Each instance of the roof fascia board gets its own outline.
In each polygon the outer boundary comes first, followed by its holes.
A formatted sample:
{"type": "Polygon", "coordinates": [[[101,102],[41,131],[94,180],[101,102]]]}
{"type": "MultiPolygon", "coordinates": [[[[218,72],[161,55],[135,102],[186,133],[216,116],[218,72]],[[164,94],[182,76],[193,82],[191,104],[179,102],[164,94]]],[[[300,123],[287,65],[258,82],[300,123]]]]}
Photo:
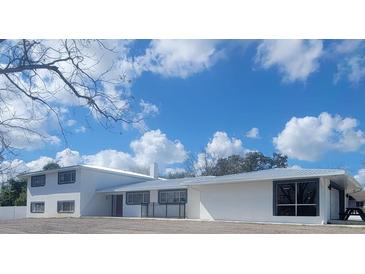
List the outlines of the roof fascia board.
{"type": "Polygon", "coordinates": [[[296,176],[290,176],[270,177],[266,177],[255,179],[245,179],[239,178],[233,179],[219,178],[213,181],[202,181],[196,184],[197,183],[192,183],[186,182],[188,183],[182,183],[183,185],[188,186],[210,185],[215,184],[235,183],[246,182],[266,181],[281,180],[299,179],[314,178],[324,177],[339,176],[340,176],[345,174],[336,174],[338,175],[332,174],[334,175],[316,175],[296,176]]]}
{"type": "Polygon", "coordinates": [[[82,167],[79,165],[73,165],[75,166],[62,167],[62,168],[47,170],[42,170],[30,172],[19,174],[16,176],[20,178],[25,178],[31,176],[54,173],[58,172],[72,170],[79,169],[82,167]]]}
{"type": "Polygon", "coordinates": [[[43,174],[47,174],[76,169],[88,169],[93,170],[99,172],[114,174],[130,177],[137,178],[142,178],[148,180],[155,179],[150,176],[142,174],[135,173],[121,170],[120,171],[116,170],[111,170],[85,165],[76,165],[72,166],[62,167],[61,168],[49,170],[42,170],[20,174],[16,177],[23,178],[25,178],[31,176],[43,174]]]}
{"type": "Polygon", "coordinates": [[[140,174],[126,171],[120,170],[121,171],[115,170],[110,170],[96,167],[85,165],[80,165],[80,167],[86,169],[90,169],[98,172],[109,173],[126,176],[128,177],[141,178],[148,179],[152,179],[156,180],[156,179],[148,175],[140,174]]]}
{"type": "Polygon", "coordinates": [[[108,189],[104,191],[102,190],[97,190],[98,193],[110,194],[114,194],[123,192],[138,191],[146,191],[159,190],[182,189],[186,189],[189,187],[187,186],[160,186],[158,187],[150,187],[132,188],[120,189],[112,190],[108,190],[108,189]]]}

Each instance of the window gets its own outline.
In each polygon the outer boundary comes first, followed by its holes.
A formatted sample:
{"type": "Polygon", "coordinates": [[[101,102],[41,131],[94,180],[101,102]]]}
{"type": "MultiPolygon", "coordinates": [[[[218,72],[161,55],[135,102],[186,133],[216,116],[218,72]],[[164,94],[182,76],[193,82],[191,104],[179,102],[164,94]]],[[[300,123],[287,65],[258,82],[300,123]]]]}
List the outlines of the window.
{"type": "Polygon", "coordinates": [[[75,183],[76,179],[76,171],[74,170],[72,170],[70,171],[59,172],[58,175],[58,184],[68,184],[75,183]]]}
{"type": "Polygon", "coordinates": [[[43,202],[31,202],[30,209],[31,213],[44,213],[45,207],[45,203],[43,202]]]}
{"type": "Polygon", "coordinates": [[[139,191],[137,192],[127,192],[126,195],[126,201],[127,205],[139,205],[145,203],[149,203],[150,201],[150,195],[149,191],[139,191]]]}
{"type": "Polygon", "coordinates": [[[57,204],[57,212],[60,213],[74,213],[75,203],[75,201],[58,201],[57,204]]]}
{"type": "Polygon", "coordinates": [[[45,186],[45,181],[46,175],[42,174],[44,175],[40,175],[32,176],[31,179],[31,187],[38,187],[45,186]]]}
{"type": "Polygon", "coordinates": [[[319,183],[318,178],[314,180],[305,180],[291,181],[279,182],[281,181],[274,182],[274,216],[318,216],[319,212],[319,183]]]}
{"type": "Polygon", "coordinates": [[[159,203],[162,204],[183,204],[187,202],[187,193],[186,189],[182,189],[184,190],[163,190],[159,191],[159,203]]]}
{"type": "Polygon", "coordinates": [[[364,207],[364,202],[356,202],[356,207],[361,207],[359,208],[364,207]]]}

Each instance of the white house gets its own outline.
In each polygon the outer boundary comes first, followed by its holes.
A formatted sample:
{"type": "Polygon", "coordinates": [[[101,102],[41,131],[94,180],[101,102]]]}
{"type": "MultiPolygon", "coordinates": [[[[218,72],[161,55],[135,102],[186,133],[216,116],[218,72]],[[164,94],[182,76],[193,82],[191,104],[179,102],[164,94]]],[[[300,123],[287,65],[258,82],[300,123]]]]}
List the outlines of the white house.
{"type": "Polygon", "coordinates": [[[176,218],[182,218],[208,220],[229,220],[253,222],[296,223],[324,224],[340,218],[353,199],[359,202],[365,200],[365,194],[360,184],[343,170],[337,169],[273,169],[218,177],[210,176],[176,179],[158,179],[156,164],[151,169],[151,176],[113,169],[83,165],[79,165],[53,170],[27,173],[22,175],[28,181],[27,206],[27,217],[60,217],[105,216],[176,218]]]}
{"type": "Polygon", "coordinates": [[[83,165],[77,165],[54,170],[42,171],[28,173],[21,176],[27,178],[27,217],[69,217],[92,216],[110,216],[112,212],[111,204],[114,196],[100,194],[96,191],[101,188],[116,186],[126,185],[144,181],[153,180],[153,177],[126,171],[83,165]]]}

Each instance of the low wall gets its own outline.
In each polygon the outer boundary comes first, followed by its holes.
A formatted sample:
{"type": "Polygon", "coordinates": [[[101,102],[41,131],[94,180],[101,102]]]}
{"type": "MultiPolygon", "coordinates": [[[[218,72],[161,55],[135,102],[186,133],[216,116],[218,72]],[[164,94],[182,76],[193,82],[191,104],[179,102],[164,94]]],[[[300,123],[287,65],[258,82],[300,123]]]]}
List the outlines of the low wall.
{"type": "Polygon", "coordinates": [[[0,220],[18,219],[25,218],[26,218],[26,214],[27,208],[26,206],[7,206],[5,207],[0,207],[0,220]]]}

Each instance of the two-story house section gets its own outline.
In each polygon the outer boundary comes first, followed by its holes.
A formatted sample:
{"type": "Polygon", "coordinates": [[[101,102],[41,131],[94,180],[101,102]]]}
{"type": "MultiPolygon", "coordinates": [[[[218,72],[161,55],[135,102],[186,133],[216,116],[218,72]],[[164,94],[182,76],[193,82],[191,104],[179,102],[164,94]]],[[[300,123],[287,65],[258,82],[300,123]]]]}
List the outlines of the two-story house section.
{"type": "MultiPolygon", "coordinates": [[[[102,216],[121,215],[122,206],[119,207],[117,199],[121,199],[122,196],[115,197],[95,192],[98,188],[110,187],[130,184],[154,179],[153,177],[141,174],[113,169],[84,165],[77,165],[54,170],[50,170],[27,173],[25,177],[27,181],[27,217],[69,217],[92,216],[102,216]],[[115,212],[111,212],[113,202],[115,205],[115,212]]],[[[123,201],[119,201],[121,205],[123,201]]]]}

